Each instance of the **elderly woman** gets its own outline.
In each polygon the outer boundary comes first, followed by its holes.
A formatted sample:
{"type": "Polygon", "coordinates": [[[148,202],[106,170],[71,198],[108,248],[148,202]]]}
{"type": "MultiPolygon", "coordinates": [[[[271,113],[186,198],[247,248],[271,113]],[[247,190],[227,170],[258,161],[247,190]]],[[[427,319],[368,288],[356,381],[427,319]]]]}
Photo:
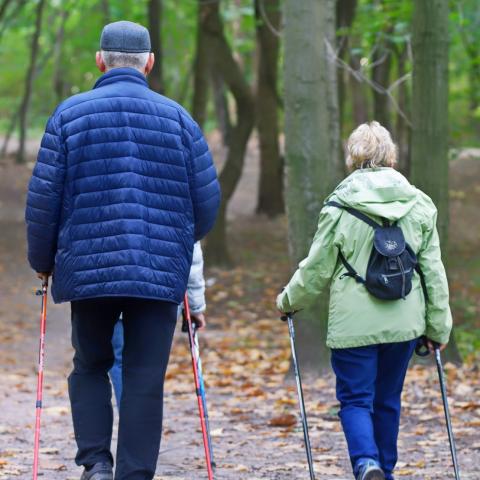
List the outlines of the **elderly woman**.
{"type": "Polygon", "coordinates": [[[393,471],[396,463],[402,389],[407,368],[418,338],[423,335],[444,347],[448,342],[452,324],[447,280],[442,260],[436,224],[437,211],[430,197],[409,183],[407,179],[394,169],[397,159],[397,150],[388,131],[377,122],[360,125],[351,135],[347,144],[347,165],[352,172],[331,194],[320,214],[317,232],[307,258],[302,261],[289,283],[277,299],[277,306],[281,312],[292,312],[306,308],[328,287],[330,292],[327,344],[331,349],[331,363],[336,376],[336,392],[340,407],[339,413],[347,443],[354,474],[357,480],[393,479],[393,471]],[[392,274],[368,272],[381,266],[394,269],[392,274]],[[393,295],[397,285],[398,295],[393,295]]]}

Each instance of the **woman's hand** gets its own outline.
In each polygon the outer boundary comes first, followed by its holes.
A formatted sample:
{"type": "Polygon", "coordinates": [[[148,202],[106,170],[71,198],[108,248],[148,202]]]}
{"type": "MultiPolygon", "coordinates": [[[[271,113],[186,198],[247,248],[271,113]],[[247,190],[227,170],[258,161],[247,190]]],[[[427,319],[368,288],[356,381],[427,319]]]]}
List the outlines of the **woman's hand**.
{"type": "Polygon", "coordinates": [[[440,351],[444,351],[448,344],[440,344],[429,339],[427,339],[427,345],[430,352],[433,353],[435,352],[435,348],[439,348],[440,351]]]}
{"type": "Polygon", "coordinates": [[[200,330],[204,329],[206,326],[206,321],[205,314],[203,313],[191,313],[191,319],[194,324],[195,324],[197,329],[200,330]]]}

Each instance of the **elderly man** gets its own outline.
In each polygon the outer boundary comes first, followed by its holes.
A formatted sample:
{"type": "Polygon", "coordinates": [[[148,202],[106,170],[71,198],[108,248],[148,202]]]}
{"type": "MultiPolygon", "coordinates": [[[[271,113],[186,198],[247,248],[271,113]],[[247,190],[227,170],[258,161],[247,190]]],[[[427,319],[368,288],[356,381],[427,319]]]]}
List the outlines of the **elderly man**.
{"type": "Polygon", "coordinates": [[[123,21],[105,25],[101,38],[101,49],[96,56],[97,67],[104,72],[91,91],[73,96],[59,105],[48,122],[29,188],[26,213],[29,263],[44,281],[53,273],[52,295],[56,302],[71,302],[72,343],[75,351],[69,389],[77,449],[76,463],[85,467],[81,480],[113,480],[113,459],[110,449],[113,417],[108,372],[114,360],[111,341],[115,323],[122,314],[124,327],[123,376],[115,480],[146,480],[154,477],[161,435],[164,377],[175,327],[178,306],[186,289],[194,242],[204,237],[213,225],[220,199],[217,175],[204,137],[198,126],[181,106],[149,89],[145,78],[155,64],[148,31],[140,25],[123,21]]]}

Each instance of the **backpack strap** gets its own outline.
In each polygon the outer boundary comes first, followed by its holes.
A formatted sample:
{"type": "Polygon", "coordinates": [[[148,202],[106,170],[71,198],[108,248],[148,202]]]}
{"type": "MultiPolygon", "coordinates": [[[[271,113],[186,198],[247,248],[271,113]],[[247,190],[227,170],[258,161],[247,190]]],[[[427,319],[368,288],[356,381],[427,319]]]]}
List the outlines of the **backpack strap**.
{"type": "Polygon", "coordinates": [[[342,274],[340,278],[342,279],[348,276],[354,278],[357,283],[360,283],[365,284],[365,280],[360,276],[352,266],[346,259],[339,247],[339,257],[343,265],[347,271],[347,273],[342,274]]]}
{"type": "MultiPolygon", "coordinates": [[[[370,226],[374,229],[382,228],[382,225],[379,224],[366,215],[359,211],[353,208],[345,206],[337,202],[333,201],[330,201],[324,204],[327,206],[332,206],[344,210],[353,216],[362,221],[370,226]]],[[[385,227],[385,221],[384,224],[385,227]]]]}
{"type": "Polygon", "coordinates": [[[425,299],[426,303],[430,302],[429,301],[429,297],[424,274],[419,264],[417,263],[415,267],[415,270],[419,276],[420,277],[421,285],[425,299]]]}

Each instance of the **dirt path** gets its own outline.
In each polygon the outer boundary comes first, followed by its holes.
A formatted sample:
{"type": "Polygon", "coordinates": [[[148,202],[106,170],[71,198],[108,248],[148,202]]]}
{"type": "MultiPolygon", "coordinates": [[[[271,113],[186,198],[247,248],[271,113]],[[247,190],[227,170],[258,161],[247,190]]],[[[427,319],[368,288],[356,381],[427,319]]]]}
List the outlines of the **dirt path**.
{"type": "MultiPolygon", "coordinates": [[[[284,380],[288,367],[288,337],[284,325],[277,321],[271,301],[288,268],[284,243],[284,221],[268,222],[263,219],[240,219],[249,212],[244,203],[237,211],[235,248],[239,251],[239,267],[228,271],[209,271],[210,328],[202,337],[203,360],[206,376],[217,467],[218,480],[257,479],[287,480],[307,478],[301,430],[298,420],[294,385],[284,380]],[[270,263],[273,257],[277,260],[278,271],[271,272],[270,263]]],[[[29,479],[31,471],[39,299],[32,294],[37,282],[26,264],[23,220],[24,188],[29,175],[28,167],[0,166],[0,363],[2,367],[0,390],[0,478],[29,479]]],[[[69,306],[49,304],[46,370],[41,462],[44,479],[53,480],[78,479],[82,471],[71,461],[75,454],[66,382],[72,353],[69,341],[69,306]]],[[[450,477],[448,445],[442,423],[440,403],[433,368],[416,368],[409,372],[404,400],[405,407],[400,441],[401,457],[397,477],[409,479],[445,479],[450,477]]],[[[159,479],[196,480],[205,478],[201,443],[186,338],[178,331],[167,376],[164,433],[157,473],[159,479]]],[[[343,437],[337,417],[332,377],[313,382],[305,381],[307,403],[318,480],[351,478],[343,437]]],[[[478,368],[466,367],[460,371],[449,367],[449,378],[456,387],[451,399],[464,479],[479,479],[480,447],[480,389],[478,368]]],[[[252,178],[245,177],[237,202],[253,195],[252,178]]],[[[255,173],[254,157],[248,166],[251,176],[255,173]]]]}

